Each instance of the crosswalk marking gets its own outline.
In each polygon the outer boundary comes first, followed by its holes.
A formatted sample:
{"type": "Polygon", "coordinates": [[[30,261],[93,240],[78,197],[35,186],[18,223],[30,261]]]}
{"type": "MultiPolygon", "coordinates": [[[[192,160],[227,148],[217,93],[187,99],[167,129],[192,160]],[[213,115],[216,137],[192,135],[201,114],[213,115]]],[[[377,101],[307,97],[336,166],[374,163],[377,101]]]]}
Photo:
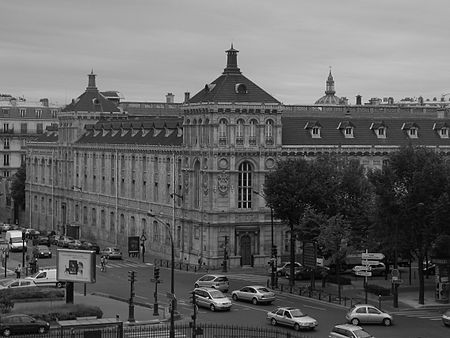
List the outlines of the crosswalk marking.
{"type": "Polygon", "coordinates": [[[400,316],[404,317],[413,318],[426,319],[436,321],[440,321],[442,318],[441,314],[436,310],[428,310],[416,309],[413,309],[409,310],[405,310],[397,312],[393,312],[394,316],[400,316]]]}
{"type": "Polygon", "coordinates": [[[251,282],[258,284],[266,285],[268,279],[269,281],[270,277],[262,276],[263,275],[241,274],[227,274],[227,277],[230,279],[234,279],[243,280],[251,282]]]}
{"type": "MultiPolygon", "coordinates": [[[[112,268],[128,268],[132,267],[133,268],[142,267],[146,267],[153,266],[153,264],[152,263],[148,263],[136,262],[137,263],[131,262],[120,262],[122,263],[117,262],[111,263],[111,261],[106,264],[107,269],[112,268]]],[[[99,264],[96,265],[100,270],[101,266],[100,264],[99,264]]]]}

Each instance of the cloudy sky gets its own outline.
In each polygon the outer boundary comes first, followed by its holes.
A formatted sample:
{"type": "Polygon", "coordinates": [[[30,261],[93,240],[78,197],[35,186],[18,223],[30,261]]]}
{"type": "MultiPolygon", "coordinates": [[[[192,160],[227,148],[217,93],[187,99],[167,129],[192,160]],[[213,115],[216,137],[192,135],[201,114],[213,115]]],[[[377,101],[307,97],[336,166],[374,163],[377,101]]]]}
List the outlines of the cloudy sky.
{"type": "Polygon", "coordinates": [[[440,98],[443,93],[450,93],[450,0],[179,0],[0,0],[0,92],[35,100],[47,97],[54,103],[64,104],[80,95],[87,85],[87,74],[93,69],[97,75],[97,85],[100,90],[119,90],[127,100],[164,101],[166,93],[173,92],[176,102],[182,102],[186,90],[193,95],[221,74],[226,63],[226,51],[232,44],[239,50],[238,63],[243,74],[285,104],[311,104],[324,94],[326,78],[331,67],[335,80],[337,95],[348,97],[351,104],[359,93],[365,101],[372,97],[392,96],[397,100],[406,97],[440,98]]]}

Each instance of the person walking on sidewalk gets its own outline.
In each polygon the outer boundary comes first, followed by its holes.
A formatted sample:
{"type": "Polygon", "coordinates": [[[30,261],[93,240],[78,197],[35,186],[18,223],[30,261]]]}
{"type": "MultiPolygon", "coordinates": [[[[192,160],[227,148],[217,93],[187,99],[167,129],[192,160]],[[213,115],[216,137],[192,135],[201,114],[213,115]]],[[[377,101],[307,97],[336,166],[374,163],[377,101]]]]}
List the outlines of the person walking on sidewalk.
{"type": "Polygon", "coordinates": [[[15,270],[16,276],[16,278],[19,278],[17,279],[21,278],[21,264],[19,263],[15,270]]]}

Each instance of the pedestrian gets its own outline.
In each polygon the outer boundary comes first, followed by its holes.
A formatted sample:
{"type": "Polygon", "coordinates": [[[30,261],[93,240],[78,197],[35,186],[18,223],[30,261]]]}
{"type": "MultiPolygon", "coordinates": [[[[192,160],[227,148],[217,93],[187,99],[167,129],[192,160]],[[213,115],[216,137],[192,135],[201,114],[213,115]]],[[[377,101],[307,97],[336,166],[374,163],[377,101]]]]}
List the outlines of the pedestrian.
{"type": "Polygon", "coordinates": [[[19,263],[15,270],[16,276],[16,278],[19,278],[17,279],[21,278],[21,264],[19,263]]]}
{"type": "Polygon", "coordinates": [[[199,271],[202,267],[202,257],[201,255],[198,259],[198,261],[199,271]]]}

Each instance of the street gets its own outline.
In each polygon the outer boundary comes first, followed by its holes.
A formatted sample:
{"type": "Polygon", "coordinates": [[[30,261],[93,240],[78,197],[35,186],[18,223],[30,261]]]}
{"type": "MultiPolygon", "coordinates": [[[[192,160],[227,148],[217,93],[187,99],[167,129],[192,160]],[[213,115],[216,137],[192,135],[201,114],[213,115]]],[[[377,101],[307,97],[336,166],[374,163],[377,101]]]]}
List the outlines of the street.
{"type": "MultiPolygon", "coordinates": [[[[198,312],[197,323],[216,323],[249,326],[270,326],[266,319],[266,313],[279,306],[287,306],[298,307],[305,313],[319,321],[319,326],[313,331],[309,331],[305,334],[312,337],[327,337],[333,325],[344,323],[345,319],[346,307],[286,293],[279,293],[273,305],[253,305],[249,303],[233,301],[232,309],[228,312],[212,312],[201,307],[198,312]]],[[[139,260],[109,260],[106,272],[101,272],[99,262],[97,258],[97,283],[85,285],[87,293],[107,294],[124,299],[128,299],[130,295],[130,285],[128,279],[128,270],[136,271],[135,296],[135,302],[154,304],[154,284],[150,281],[153,277],[153,263],[143,263],[139,260]]],[[[386,327],[379,325],[362,325],[365,329],[376,337],[407,338],[441,338],[449,335],[449,329],[443,326],[438,312],[430,310],[407,310],[394,314],[394,326],[386,327]]],[[[178,305],[178,310],[185,320],[190,320],[194,308],[190,302],[190,293],[196,280],[206,272],[175,271],[175,289],[178,305]]],[[[243,273],[227,273],[230,280],[230,291],[226,296],[230,296],[232,290],[241,288],[246,285],[266,284],[268,276],[253,274],[248,270],[243,273]]],[[[160,308],[168,306],[168,299],[167,294],[170,290],[170,268],[160,268],[161,282],[158,286],[158,301],[160,308]]],[[[39,267],[56,266],[56,247],[52,247],[54,254],[52,259],[39,259],[39,267]]],[[[11,253],[10,261],[21,262],[22,253],[11,253]]],[[[82,294],[84,290],[84,284],[75,284],[75,291],[82,294]]],[[[289,328],[279,328],[285,330],[293,330],[289,328]]],[[[220,270],[212,273],[221,274],[220,270]]]]}

